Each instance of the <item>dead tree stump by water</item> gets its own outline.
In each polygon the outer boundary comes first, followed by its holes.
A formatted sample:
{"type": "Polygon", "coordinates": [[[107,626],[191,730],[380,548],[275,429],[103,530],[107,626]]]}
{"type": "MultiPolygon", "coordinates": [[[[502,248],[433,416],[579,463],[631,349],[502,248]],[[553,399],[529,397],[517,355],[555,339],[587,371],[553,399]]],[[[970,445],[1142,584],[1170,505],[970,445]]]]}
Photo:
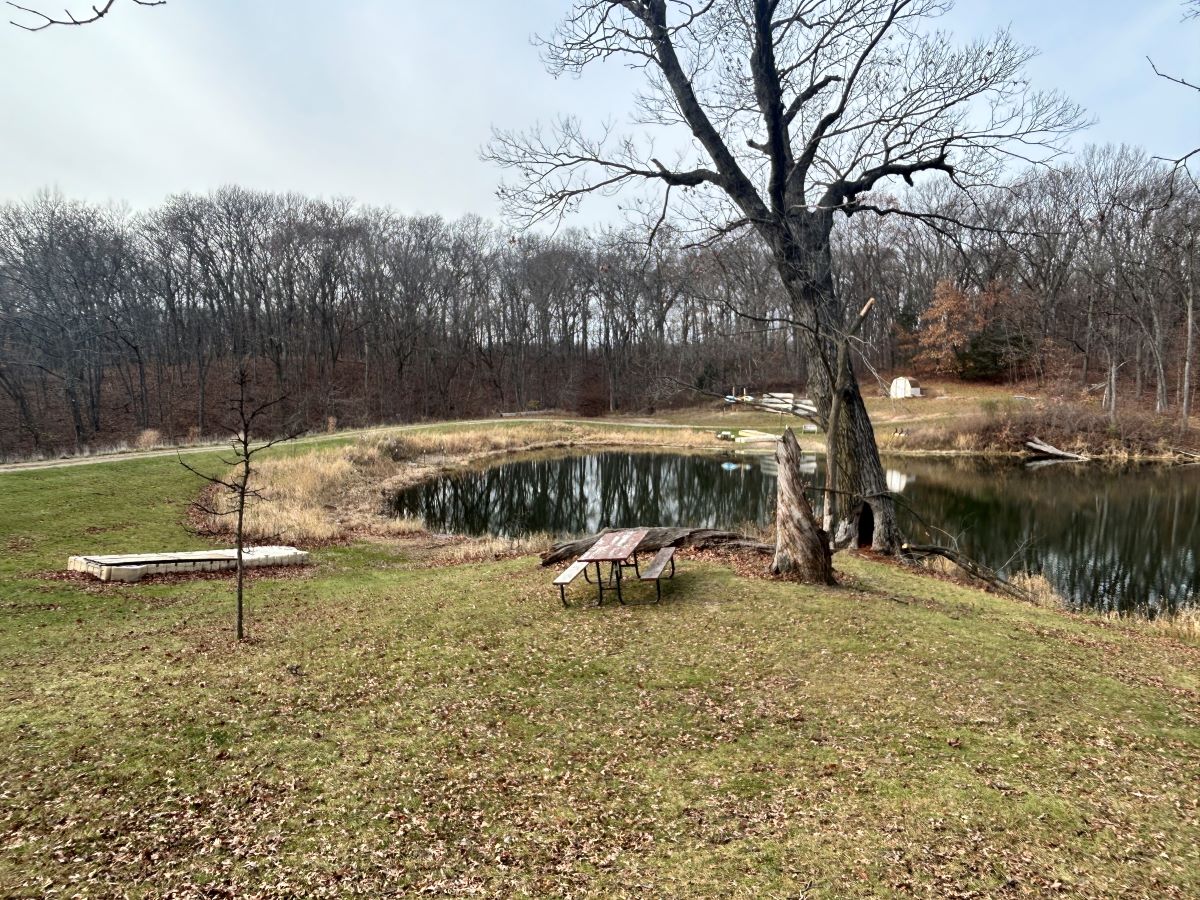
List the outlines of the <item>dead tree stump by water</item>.
{"type": "Polygon", "coordinates": [[[776,507],[776,549],[771,571],[775,574],[795,577],[807,583],[835,584],[828,534],[819,526],[812,508],[804,492],[805,484],[801,466],[801,449],[792,429],[787,428],[777,447],[778,480],[776,507]]]}

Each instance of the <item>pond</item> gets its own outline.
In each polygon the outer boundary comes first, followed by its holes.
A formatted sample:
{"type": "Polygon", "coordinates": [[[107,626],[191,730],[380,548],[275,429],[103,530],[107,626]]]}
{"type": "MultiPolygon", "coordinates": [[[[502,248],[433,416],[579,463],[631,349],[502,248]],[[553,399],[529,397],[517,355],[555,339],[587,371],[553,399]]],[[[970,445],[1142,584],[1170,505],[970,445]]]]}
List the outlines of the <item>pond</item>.
{"type": "MultiPolygon", "coordinates": [[[[921,524],[928,521],[953,536],[962,551],[1006,573],[1022,570],[1044,574],[1061,594],[1079,606],[1150,614],[1200,602],[1200,467],[1137,466],[1116,468],[1071,464],[1027,468],[1018,462],[970,459],[888,458],[888,486],[901,495],[904,532],[918,541],[947,541],[921,524]]],[[[430,530],[466,534],[512,536],[545,531],[560,534],[590,533],[607,526],[660,525],[736,528],[747,523],[767,524],[772,520],[775,485],[773,457],[605,451],[593,454],[514,459],[488,468],[457,473],[398,493],[391,502],[396,515],[422,516],[430,530]]],[[[816,484],[823,479],[823,459],[811,456],[805,459],[816,484]]]]}

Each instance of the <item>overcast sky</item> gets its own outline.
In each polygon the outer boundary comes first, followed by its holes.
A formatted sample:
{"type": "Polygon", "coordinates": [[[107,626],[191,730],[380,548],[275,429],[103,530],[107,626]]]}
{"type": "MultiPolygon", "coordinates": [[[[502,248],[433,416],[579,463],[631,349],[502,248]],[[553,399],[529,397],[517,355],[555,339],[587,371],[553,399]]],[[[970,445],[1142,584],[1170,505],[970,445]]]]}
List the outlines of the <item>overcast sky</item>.
{"type": "MultiPolygon", "coordinates": [[[[411,212],[495,214],[498,172],[477,156],[493,124],[515,128],[571,110],[594,118],[623,115],[637,75],[613,66],[587,78],[554,80],[544,72],[529,36],[553,27],[567,0],[342,0],[170,0],[166,7],[140,8],[122,0],[106,20],[85,28],[56,28],[32,35],[7,25],[0,29],[0,199],[25,198],[41,187],[55,187],[72,196],[150,206],[174,191],[206,191],[226,183],[327,196],[346,196],[411,212]]],[[[1200,143],[1199,96],[1154,77],[1145,56],[1167,68],[1200,79],[1200,22],[1181,24],[1180,0],[962,0],[943,24],[965,40],[1009,24],[1017,38],[1042,50],[1031,71],[1035,85],[1062,89],[1099,121],[1076,142],[1129,142],[1163,155],[1180,154],[1200,143]]],[[[46,9],[61,9],[64,0],[47,1],[46,9]]]]}

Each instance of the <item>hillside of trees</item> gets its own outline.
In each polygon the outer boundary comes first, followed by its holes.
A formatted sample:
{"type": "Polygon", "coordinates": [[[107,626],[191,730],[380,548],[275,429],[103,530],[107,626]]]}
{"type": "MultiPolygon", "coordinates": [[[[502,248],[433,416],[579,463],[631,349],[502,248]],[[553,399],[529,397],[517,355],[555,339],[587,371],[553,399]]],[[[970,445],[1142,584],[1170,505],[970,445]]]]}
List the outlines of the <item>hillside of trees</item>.
{"type": "MultiPolygon", "coordinates": [[[[803,386],[807,371],[778,281],[762,248],[750,236],[695,245],[669,227],[658,228],[652,243],[636,228],[519,233],[476,217],[450,221],[355,204],[226,188],[207,196],[179,195],[139,214],[46,194],[0,207],[0,453],[50,452],[129,439],[150,428],[175,441],[212,433],[236,363],[249,359],[260,390],[287,396],[278,418],[318,428],[556,408],[587,414],[657,407],[696,399],[684,384],[722,393],[735,386],[803,386]]],[[[912,219],[881,194],[873,204],[896,214],[859,213],[838,226],[835,253],[838,289],[853,309],[873,295],[879,305],[863,331],[858,364],[867,380],[902,369],[967,379],[1032,380],[1090,394],[1113,410],[1138,401],[1185,420],[1193,401],[1200,192],[1187,174],[1129,148],[1093,148],[1061,167],[1033,169],[968,201],[949,186],[915,185],[904,207],[934,214],[932,225],[912,219]]]]}

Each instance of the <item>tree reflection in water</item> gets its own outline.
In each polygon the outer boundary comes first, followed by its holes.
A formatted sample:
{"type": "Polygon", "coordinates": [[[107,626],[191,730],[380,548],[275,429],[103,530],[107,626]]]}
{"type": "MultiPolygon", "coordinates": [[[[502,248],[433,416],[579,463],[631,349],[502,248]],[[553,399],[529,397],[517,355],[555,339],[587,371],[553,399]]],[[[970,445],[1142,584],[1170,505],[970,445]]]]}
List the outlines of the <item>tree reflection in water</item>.
{"type": "MultiPolygon", "coordinates": [[[[1119,467],[1067,464],[1028,470],[1018,464],[962,460],[905,460],[901,466],[913,481],[903,496],[924,518],[959,536],[963,551],[1010,573],[1020,570],[1043,573],[1060,593],[1079,606],[1154,614],[1200,601],[1200,469],[1146,465],[1119,467]]],[[[907,525],[914,534],[924,532],[910,521],[907,525]]]]}
{"type": "MultiPolygon", "coordinates": [[[[1058,591],[1080,606],[1155,613],[1200,599],[1200,468],[1056,466],[1033,470],[1008,462],[907,458],[889,460],[888,485],[902,494],[906,531],[920,541],[945,537],[928,531],[920,520],[934,523],[957,538],[961,550],[1009,573],[1022,569],[1045,574],[1058,591]]],[[[607,526],[684,525],[733,528],[748,522],[767,524],[772,520],[775,479],[769,459],[630,452],[525,459],[449,476],[401,492],[392,499],[396,515],[422,516],[432,531],[515,536],[541,531],[563,534],[589,533],[607,526]]],[[[813,462],[812,481],[822,483],[822,467],[813,462]]]]}
{"type": "Polygon", "coordinates": [[[694,525],[700,527],[726,527],[750,521],[768,522],[773,512],[774,480],[753,463],[736,463],[722,469],[723,459],[707,456],[652,453],[607,452],[590,455],[528,459],[450,476],[400,492],[392,500],[396,515],[422,516],[431,530],[477,535],[488,534],[512,537],[543,531],[564,535],[590,533],[605,527],[629,527],[637,525],[694,525]]]}

